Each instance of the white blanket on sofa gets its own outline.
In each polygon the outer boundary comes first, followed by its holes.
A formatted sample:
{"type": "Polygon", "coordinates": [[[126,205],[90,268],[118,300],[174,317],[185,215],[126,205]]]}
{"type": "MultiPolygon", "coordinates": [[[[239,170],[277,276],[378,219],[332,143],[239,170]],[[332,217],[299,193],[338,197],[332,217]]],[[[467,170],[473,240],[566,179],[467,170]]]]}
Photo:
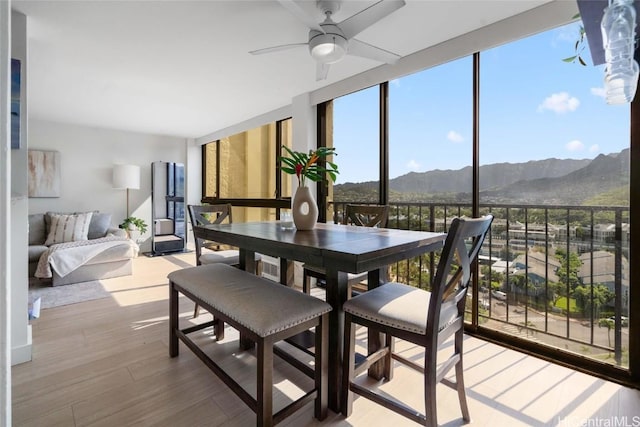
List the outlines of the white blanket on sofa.
{"type": "Polygon", "coordinates": [[[84,264],[102,252],[110,248],[126,243],[133,245],[136,244],[125,237],[119,236],[108,236],[102,238],[87,240],[68,242],[53,245],[42,254],[39,260],[35,275],[38,278],[51,278],[53,274],[52,269],[62,278],[84,264]]]}

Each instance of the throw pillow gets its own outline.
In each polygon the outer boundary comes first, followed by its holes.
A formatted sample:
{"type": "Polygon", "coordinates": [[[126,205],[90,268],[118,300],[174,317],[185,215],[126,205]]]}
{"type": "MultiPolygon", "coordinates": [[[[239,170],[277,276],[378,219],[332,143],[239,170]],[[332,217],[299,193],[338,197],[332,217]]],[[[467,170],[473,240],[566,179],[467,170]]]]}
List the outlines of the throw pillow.
{"type": "Polygon", "coordinates": [[[46,215],[39,213],[41,214],[30,214],[28,217],[28,233],[29,239],[28,241],[29,245],[43,245],[45,241],[47,236],[44,216],[46,215]]]}
{"type": "Polygon", "coordinates": [[[88,236],[87,236],[89,240],[105,237],[108,231],[111,226],[111,213],[104,213],[94,212],[92,216],[91,221],[89,225],[88,236]]]}
{"type": "Polygon", "coordinates": [[[47,211],[45,214],[45,227],[47,235],[51,229],[51,219],[53,215],[74,215],[86,213],[93,212],[94,214],[100,212],[97,210],[93,211],[81,212],[72,212],[66,211],[68,212],[47,211]]]}
{"type": "Polygon", "coordinates": [[[50,216],[50,230],[45,245],[49,246],[53,244],[60,243],[82,240],[87,240],[89,226],[93,212],[87,212],[89,213],[66,215],[56,215],[54,214],[50,216]]]}

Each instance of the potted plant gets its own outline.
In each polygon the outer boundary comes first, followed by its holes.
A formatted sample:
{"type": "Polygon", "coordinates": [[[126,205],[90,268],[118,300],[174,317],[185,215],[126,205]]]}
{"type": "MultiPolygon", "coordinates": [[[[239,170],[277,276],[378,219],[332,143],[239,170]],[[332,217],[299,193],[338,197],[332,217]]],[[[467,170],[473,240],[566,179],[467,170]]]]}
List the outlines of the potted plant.
{"type": "Polygon", "coordinates": [[[137,241],[141,234],[144,234],[147,230],[147,226],[146,222],[142,219],[134,217],[127,217],[119,226],[119,228],[126,230],[128,234],[130,239],[137,241]]]}
{"type": "Polygon", "coordinates": [[[326,159],[327,156],[336,155],[335,148],[321,147],[314,151],[310,150],[308,154],[291,150],[287,146],[282,147],[292,157],[279,157],[282,164],[282,171],[289,174],[296,175],[299,187],[306,187],[306,178],[315,182],[321,181],[327,172],[332,181],[336,181],[336,174],[339,174],[337,164],[327,161],[326,162],[327,167],[320,166],[317,161],[321,159],[326,159]]]}
{"type": "Polygon", "coordinates": [[[317,221],[318,213],[318,209],[315,201],[309,189],[306,185],[306,179],[316,182],[321,181],[327,173],[332,182],[336,180],[336,176],[339,172],[336,164],[326,160],[326,156],[336,155],[334,147],[321,147],[314,151],[310,150],[308,154],[306,153],[294,151],[284,145],[282,148],[287,151],[290,157],[279,157],[282,164],[281,170],[286,173],[296,175],[298,182],[298,187],[293,198],[292,209],[293,220],[298,230],[309,230],[314,228],[317,221]],[[324,165],[320,164],[319,160],[324,160],[324,165]]]}

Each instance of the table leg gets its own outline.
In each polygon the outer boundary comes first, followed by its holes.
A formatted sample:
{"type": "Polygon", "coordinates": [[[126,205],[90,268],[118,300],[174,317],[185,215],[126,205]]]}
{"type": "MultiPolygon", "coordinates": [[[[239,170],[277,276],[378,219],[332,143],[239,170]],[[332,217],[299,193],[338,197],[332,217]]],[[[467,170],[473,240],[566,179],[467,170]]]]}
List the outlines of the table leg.
{"type": "Polygon", "coordinates": [[[284,258],[280,258],[280,283],[288,286],[289,287],[293,287],[294,283],[294,262],[290,260],[284,258]]]}
{"type": "MultiPolygon", "coordinates": [[[[385,340],[384,334],[374,330],[369,329],[368,332],[367,346],[368,354],[373,354],[382,347],[385,340]]],[[[367,281],[369,290],[376,288],[381,284],[381,279],[384,280],[386,275],[385,271],[382,269],[368,271],[368,279],[367,281]]],[[[373,364],[368,370],[368,375],[373,378],[379,380],[383,378],[386,371],[385,357],[373,364]]]]}
{"type": "Polygon", "coordinates": [[[326,301],[331,305],[332,310],[329,314],[329,340],[328,351],[329,355],[328,362],[328,376],[329,408],[336,413],[340,413],[340,398],[342,390],[342,365],[344,334],[344,317],[343,304],[347,300],[348,280],[347,274],[343,272],[339,272],[326,265],[326,301]]]}
{"type": "MultiPolygon", "coordinates": [[[[255,262],[255,251],[239,248],[239,268],[248,272],[254,274],[256,273],[255,262]]],[[[242,350],[248,350],[253,348],[255,344],[252,340],[247,338],[241,331],[239,341],[239,348],[242,350]]]]}
{"type": "Polygon", "coordinates": [[[243,248],[239,248],[239,268],[253,274],[256,274],[255,251],[249,250],[243,248]]]}

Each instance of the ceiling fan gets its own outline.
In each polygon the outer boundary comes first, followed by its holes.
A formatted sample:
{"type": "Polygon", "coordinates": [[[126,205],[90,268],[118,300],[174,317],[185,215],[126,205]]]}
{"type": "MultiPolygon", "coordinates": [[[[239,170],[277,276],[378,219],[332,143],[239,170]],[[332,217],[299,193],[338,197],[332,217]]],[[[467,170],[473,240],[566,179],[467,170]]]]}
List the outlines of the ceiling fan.
{"type": "Polygon", "coordinates": [[[334,22],[331,17],[340,9],[341,1],[331,0],[317,0],[316,5],[324,14],[327,18],[320,24],[293,0],[278,0],[280,4],[310,28],[308,42],[288,44],[255,50],[248,53],[255,55],[269,53],[304,46],[308,46],[311,55],[317,62],[316,80],[326,80],[330,65],[339,61],[347,54],[363,57],[390,64],[394,64],[401,56],[358,40],[353,37],[388,15],[405,5],[405,0],[381,0],[358,13],[338,23],[334,22]]]}

